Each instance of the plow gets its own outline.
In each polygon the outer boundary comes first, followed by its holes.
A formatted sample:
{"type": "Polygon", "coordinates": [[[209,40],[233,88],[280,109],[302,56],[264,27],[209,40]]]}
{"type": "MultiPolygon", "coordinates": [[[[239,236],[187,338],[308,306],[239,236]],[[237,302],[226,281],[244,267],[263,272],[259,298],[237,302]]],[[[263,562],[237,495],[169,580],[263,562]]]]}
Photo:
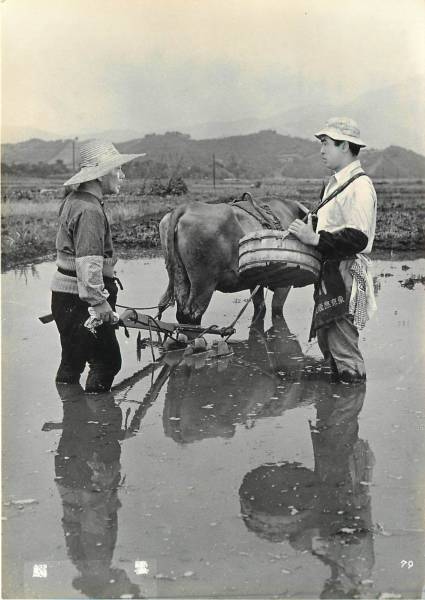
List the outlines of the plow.
{"type": "MultiPolygon", "coordinates": [[[[261,286],[257,285],[233,321],[228,326],[219,326],[215,324],[207,326],[167,322],[140,311],[143,310],[124,306],[124,311],[120,314],[116,314],[115,325],[123,328],[127,337],[129,337],[129,329],[138,329],[137,346],[138,358],[141,349],[150,344],[153,359],[155,362],[154,346],[160,347],[163,352],[184,351],[185,356],[202,353],[208,353],[209,357],[224,357],[232,353],[227,342],[236,331],[235,326],[250,302],[261,286]],[[212,343],[208,342],[205,337],[207,335],[215,335],[220,337],[221,339],[212,343]],[[140,330],[149,331],[149,338],[141,338],[140,330]],[[157,334],[157,340],[153,340],[153,334],[157,334]]],[[[89,309],[90,318],[86,321],[85,326],[92,334],[96,336],[96,329],[102,322],[93,316],[89,309]]],[[[52,313],[38,318],[44,324],[54,321],[52,313]]]]}

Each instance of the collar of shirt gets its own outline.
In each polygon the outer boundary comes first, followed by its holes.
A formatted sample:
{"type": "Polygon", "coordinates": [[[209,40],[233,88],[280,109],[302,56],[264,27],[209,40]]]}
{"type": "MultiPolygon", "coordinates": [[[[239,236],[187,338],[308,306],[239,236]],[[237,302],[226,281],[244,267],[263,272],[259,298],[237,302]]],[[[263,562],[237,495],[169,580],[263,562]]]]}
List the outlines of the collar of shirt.
{"type": "Polygon", "coordinates": [[[78,191],[89,194],[95,197],[101,205],[102,207],[104,206],[103,195],[100,186],[95,186],[90,182],[84,182],[79,186],[78,191]]]}
{"type": "Polygon", "coordinates": [[[361,165],[360,160],[354,160],[345,167],[339,171],[333,174],[330,179],[326,191],[329,192],[333,188],[339,187],[347,181],[355,174],[363,170],[361,165]]]}

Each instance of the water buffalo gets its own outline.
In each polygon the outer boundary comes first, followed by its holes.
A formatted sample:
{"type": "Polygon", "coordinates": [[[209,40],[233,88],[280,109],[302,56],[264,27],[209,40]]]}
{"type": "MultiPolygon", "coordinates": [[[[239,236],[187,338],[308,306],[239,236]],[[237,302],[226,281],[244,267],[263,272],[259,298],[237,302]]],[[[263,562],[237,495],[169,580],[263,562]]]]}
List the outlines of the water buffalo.
{"type": "MultiPolygon", "coordinates": [[[[232,204],[208,204],[199,202],[189,203],[181,206],[164,216],[159,225],[161,243],[169,278],[167,290],[159,301],[160,316],[167,306],[177,303],[177,320],[181,323],[199,324],[215,290],[223,292],[234,292],[255,287],[255,282],[245,280],[238,273],[238,241],[248,233],[265,227],[257,218],[243,210],[249,203],[245,201],[232,204]]],[[[267,204],[279,220],[284,230],[294,219],[304,217],[307,209],[297,202],[267,197],[267,204]]],[[[283,305],[290,288],[281,288],[274,291],[272,305],[273,312],[282,314],[283,305]]],[[[263,305],[263,288],[253,298],[255,315],[263,305]]]]}

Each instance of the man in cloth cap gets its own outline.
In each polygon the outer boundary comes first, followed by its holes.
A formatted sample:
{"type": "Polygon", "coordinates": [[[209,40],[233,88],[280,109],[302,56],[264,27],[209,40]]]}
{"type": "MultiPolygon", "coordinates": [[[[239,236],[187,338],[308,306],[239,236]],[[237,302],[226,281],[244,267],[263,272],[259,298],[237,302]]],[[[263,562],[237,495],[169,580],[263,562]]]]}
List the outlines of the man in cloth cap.
{"type": "Polygon", "coordinates": [[[376,309],[369,258],[375,234],[377,198],[372,181],[366,176],[357,157],[361,148],[366,146],[360,136],[360,131],[355,121],[345,117],[336,117],[328,120],[324,128],[314,134],[321,142],[321,156],[325,165],[334,172],[322,194],[322,201],[317,210],[317,224],[314,228],[312,214],[308,215],[307,224],[297,218],[289,227],[289,231],[305,244],[313,246],[322,254],[322,267],[319,281],[315,287],[313,320],[310,338],[317,336],[319,346],[325,358],[330,360],[333,373],[342,381],[349,382],[365,381],[366,375],[364,361],[358,345],[359,332],[376,309]]]}
{"type": "Polygon", "coordinates": [[[62,349],[61,363],[56,375],[56,383],[77,384],[88,361],[90,367],[86,383],[86,392],[98,393],[110,390],[115,375],[121,369],[121,354],[115,331],[116,316],[114,312],[117,295],[117,287],[114,276],[115,255],[112,242],[110,224],[104,209],[104,195],[118,194],[124,175],[120,166],[144,154],[120,154],[112,143],[99,140],[89,140],[80,146],[80,170],[63,185],[78,187],[66,196],[59,210],[59,227],[56,240],[57,258],[57,268],[52,281],[52,314],[59,332],[62,349]],[[84,326],[90,315],[101,324],[92,331],[84,326]]]}

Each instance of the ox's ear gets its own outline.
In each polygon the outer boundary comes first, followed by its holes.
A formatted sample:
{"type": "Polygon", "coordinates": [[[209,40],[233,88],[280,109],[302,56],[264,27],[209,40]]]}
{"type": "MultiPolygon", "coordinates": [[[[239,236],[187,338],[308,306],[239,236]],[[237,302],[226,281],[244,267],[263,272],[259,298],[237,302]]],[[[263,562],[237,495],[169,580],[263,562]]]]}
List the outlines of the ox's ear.
{"type": "Polygon", "coordinates": [[[298,209],[299,215],[298,215],[300,219],[302,219],[307,215],[309,211],[304,205],[297,201],[295,201],[295,203],[298,209]]]}

